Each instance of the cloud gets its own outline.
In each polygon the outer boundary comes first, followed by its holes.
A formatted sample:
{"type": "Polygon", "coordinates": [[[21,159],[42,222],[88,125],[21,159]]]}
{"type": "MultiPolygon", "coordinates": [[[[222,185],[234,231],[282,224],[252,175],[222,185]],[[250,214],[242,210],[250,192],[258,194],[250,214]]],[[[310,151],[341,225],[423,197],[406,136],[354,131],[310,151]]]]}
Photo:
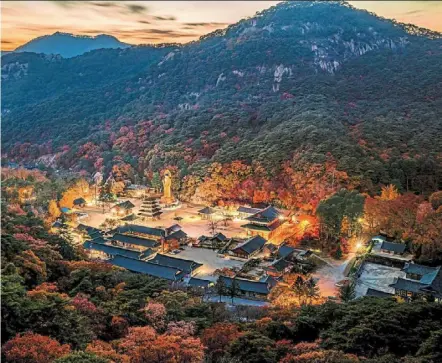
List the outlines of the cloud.
{"type": "Polygon", "coordinates": [[[172,16],[154,16],[154,19],[158,21],[175,21],[176,19],[176,17],[172,16]]]}
{"type": "Polygon", "coordinates": [[[112,7],[119,7],[119,5],[113,2],[90,2],[91,5],[99,7],[111,8],[112,7]]]}
{"type": "Polygon", "coordinates": [[[138,23],[143,24],[151,24],[151,22],[143,20],[139,20],[138,23]]]}
{"type": "Polygon", "coordinates": [[[410,15],[422,13],[422,10],[411,10],[413,11],[409,11],[404,14],[409,15],[410,15]]]}
{"type": "Polygon", "coordinates": [[[138,14],[145,12],[147,9],[147,7],[143,5],[135,4],[125,4],[126,7],[131,13],[138,14]]]}
{"type": "Polygon", "coordinates": [[[225,26],[229,25],[229,23],[215,22],[201,22],[197,23],[185,23],[183,24],[189,27],[210,27],[221,26],[225,26]]]}
{"type": "Polygon", "coordinates": [[[1,42],[1,44],[14,44],[14,42],[12,41],[10,41],[2,39],[1,42]]]}

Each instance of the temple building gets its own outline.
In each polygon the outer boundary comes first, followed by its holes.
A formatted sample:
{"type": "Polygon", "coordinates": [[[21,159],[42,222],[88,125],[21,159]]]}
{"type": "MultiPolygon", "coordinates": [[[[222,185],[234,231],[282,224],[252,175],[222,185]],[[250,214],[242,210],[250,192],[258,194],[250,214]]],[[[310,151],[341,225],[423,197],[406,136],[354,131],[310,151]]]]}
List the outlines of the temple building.
{"type": "Polygon", "coordinates": [[[224,276],[219,277],[223,282],[227,289],[231,287],[234,281],[236,281],[238,288],[238,295],[241,297],[260,299],[266,299],[268,295],[273,287],[273,285],[268,281],[260,282],[262,281],[255,281],[243,279],[224,276]]]}
{"type": "Polygon", "coordinates": [[[266,239],[270,239],[274,235],[276,231],[284,222],[284,215],[278,210],[272,206],[270,206],[246,218],[245,219],[250,223],[240,226],[246,230],[248,234],[253,236],[258,235],[266,239]]]}
{"type": "Polygon", "coordinates": [[[442,266],[432,267],[411,263],[406,263],[403,270],[406,274],[406,278],[398,278],[393,284],[389,285],[395,289],[395,295],[399,296],[407,300],[420,299],[433,300],[437,302],[442,302],[442,266]]]}
{"type": "Polygon", "coordinates": [[[139,211],[138,216],[144,219],[153,220],[159,220],[162,213],[161,208],[159,204],[157,199],[154,197],[146,197],[143,201],[139,211]]]}
{"type": "Polygon", "coordinates": [[[129,201],[127,201],[114,205],[111,209],[111,213],[115,216],[121,217],[125,217],[132,214],[135,207],[133,203],[129,201]]]}
{"type": "Polygon", "coordinates": [[[107,260],[114,258],[116,256],[122,256],[135,259],[144,259],[148,257],[155,252],[152,249],[148,248],[141,250],[130,249],[103,243],[96,243],[92,241],[85,241],[83,246],[89,253],[89,258],[97,258],[107,260]]]}
{"type": "Polygon", "coordinates": [[[267,241],[263,237],[259,236],[254,236],[232,249],[231,253],[232,252],[234,256],[241,258],[248,259],[259,253],[262,249],[267,241]]]}
{"type": "Polygon", "coordinates": [[[186,276],[193,276],[198,269],[203,266],[203,264],[190,260],[183,259],[169,256],[158,253],[152,258],[148,260],[151,263],[157,264],[178,269],[184,272],[186,276]]]}
{"type": "Polygon", "coordinates": [[[180,225],[176,224],[165,229],[136,225],[129,225],[118,227],[111,232],[113,235],[112,240],[126,247],[135,248],[145,248],[147,247],[151,248],[156,247],[163,252],[167,252],[176,249],[181,245],[186,243],[188,238],[187,234],[183,231],[180,225]]]}

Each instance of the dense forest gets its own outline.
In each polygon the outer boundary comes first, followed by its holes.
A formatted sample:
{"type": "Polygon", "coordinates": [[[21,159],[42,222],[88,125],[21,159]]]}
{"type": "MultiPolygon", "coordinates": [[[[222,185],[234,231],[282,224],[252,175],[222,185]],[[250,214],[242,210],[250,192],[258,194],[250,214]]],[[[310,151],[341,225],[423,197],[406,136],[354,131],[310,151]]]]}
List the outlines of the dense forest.
{"type": "MultiPolygon", "coordinates": [[[[195,191],[207,175],[219,164],[228,169],[238,160],[251,168],[255,183],[269,186],[262,191],[270,195],[287,184],[287,169],[299,174],[323,166],[322,173],[331,170],[326,165],[332,163],[337,174],[346,176],[346,186],[371,194],[378,193],[382,185],[395,184],[401,192],[411,191],[427,196],[441,188],[442,178],[441,155],[442,151],[441,94],[442,39],[439,34],[409,25],[399,24],[353,8],[344,2],[290,2],[280,4],[231,26],[185,45],[142,46],[123,49],[96,50],[70,59],[31,53],[7,54],[2,57],[2,140],[3,156],[9,160],[25,160],[88,173],[103,172],[107,175],[116,168],[134,182],[152,182],[156,173],[166,167],[174,169],[178,179],[188,186],[182,192],[195,191]]],[[[285,205],[280,198],[272,197],[269,201],[285,205]]]]}
{"type": "Polygon", "coordinates": [[[203,300],[200,291],[178,286],[171,287],[168,282],[144,275],[132,273],[105,263],[88,261],[81,247],[74,247],[66,231],[56,234],[49,233],[44,221],[16,204],[2,203],[2,249],[1,253],[2,281],[2,358],[5,362],[62,363],[83,362],[94,363],[127,362],[178,363],[217,362],[352,363],[360,362],[373,363],[436,363],[442,359],[441,342],[442,304],[419,301],[406,303],[390,298],[365,297],[349,302],[338,303],[331,301],[314,305],[306,302],[299,306],[281,307],[274,303],[267,308],[237,306],[232,310],[219,303],[210,303],[203,300]]]}

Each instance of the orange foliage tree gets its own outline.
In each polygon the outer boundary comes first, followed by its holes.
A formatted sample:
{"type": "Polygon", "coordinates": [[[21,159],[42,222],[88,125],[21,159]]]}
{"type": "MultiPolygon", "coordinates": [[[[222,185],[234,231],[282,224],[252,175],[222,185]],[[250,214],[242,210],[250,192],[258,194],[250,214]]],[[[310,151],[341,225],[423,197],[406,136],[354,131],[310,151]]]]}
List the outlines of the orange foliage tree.
{"type": "Polygon", "coordinates": [[[74,204],[73,203],[75,199],[80,198],[85,198],[90,197],[92,192],[90,188],[89,183],[84,179],[78,179],[75,184],[66,190],[63,194],[61,199],[59,203],[60,207],[72,208],[74,204]]]}
{"type": "Polygon", "coordinates": [[[50,200],[48,206],[48,216],[50,221],[55,221],[61,214],[61,212],[55,200],[50,200]]]}
{"type": "Polygon", "coordinates": [[[237,339],[241,334],[239,330],[237,325],[229,323],[218,323],[204,330],[202,334],[201,339],[206,348],[208,355],[213,359],[211,360],[216,361],[225,354],[231,342],[237,339]]]}
{"type": "Polygon", "coordinates": [[[68,354],[70,351],[70,346],[66,344],[62,345],[56,340],[52,339],[49,337],[29,332],[21,335],[19,334],[4,344],[2,350],[7,362],[14,363],[47,363],[52,362],[56,359],[68,354]]]}
{"type": "Polygon", "coordinates": [[[194,363],[201,362],[204,357],[204,347],[199,338],[178,336],[165,334],[161,335],[157,335],[154,329],[150,327],[131,327],[128,334],[123,338],[115,342],[117,350],[120,354],[125,354],[129,356],[131,363],[140,363],[144,362],[161,363],[174,363],[178,362],[187,363],[194,363]]]}
{"type": "Polygon", "coordinates": [[[380,199],[383,200],[393,200],[397,198],[400,195],[397,189],[397,187],[391,184],[387,185],[389,186],[383,186],[381,189],[381,194],[380,199]]]}
{"type": "Polygon", "coordinates": [[[91,342],[91,343],[87,345],[86,352],[95,354],[100,357],[108,359],[113,362],[118,363],[130,363],[130,357],[125,354],[120,354],[113,348],[111,344],[98,340],[96,340],[91,342]]]}

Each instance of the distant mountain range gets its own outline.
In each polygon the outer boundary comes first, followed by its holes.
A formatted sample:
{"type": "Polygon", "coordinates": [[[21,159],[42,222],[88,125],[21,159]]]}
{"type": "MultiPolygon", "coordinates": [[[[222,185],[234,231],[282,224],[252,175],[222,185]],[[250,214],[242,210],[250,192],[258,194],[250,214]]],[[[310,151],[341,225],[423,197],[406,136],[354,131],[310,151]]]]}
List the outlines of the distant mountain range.
{"type": "Polygon", "coordinates": [[[60,55],[64,58],[68,58],[78,56],[90,51],[98,49],[105,49],[109,48],[113,49],[118,48],[125,48],[130,47],[130,45],[119,41],[118,39],[112,36],[103,34],[92,37],[88,36],[78,36],[67,33],[55,32],[57,33],[36,38],[25,44],[17,48],[14,52],[31,52],[38,53],[60,55]]]}
{"type": "Polygon", "coordinates": [[[442,182],[442,43],[441,34],[411,25],[400,24],[354,8],[343,2],[284,2],[187,45],[137,46],[124,49],[101,49],[73,58],[27,53],[13,53],[2,56],[2,152],[10,157],[36,159],[41,156],[63,153],[58,162],[66,167],[93,172],[97,165],[105,165],[106,170],[122,160],[139,170],[156,171],[167,164],[191,173],[212,162],[229,162],[233,160],[262,163],[268,172],[277,175],[279,167],[295,153],[301,153],[310,162],[322,162],[326,153],[336,158],[339,170],[344,170],[365,189],[391,182],[410,190],[435,190],[442,182]]]}

